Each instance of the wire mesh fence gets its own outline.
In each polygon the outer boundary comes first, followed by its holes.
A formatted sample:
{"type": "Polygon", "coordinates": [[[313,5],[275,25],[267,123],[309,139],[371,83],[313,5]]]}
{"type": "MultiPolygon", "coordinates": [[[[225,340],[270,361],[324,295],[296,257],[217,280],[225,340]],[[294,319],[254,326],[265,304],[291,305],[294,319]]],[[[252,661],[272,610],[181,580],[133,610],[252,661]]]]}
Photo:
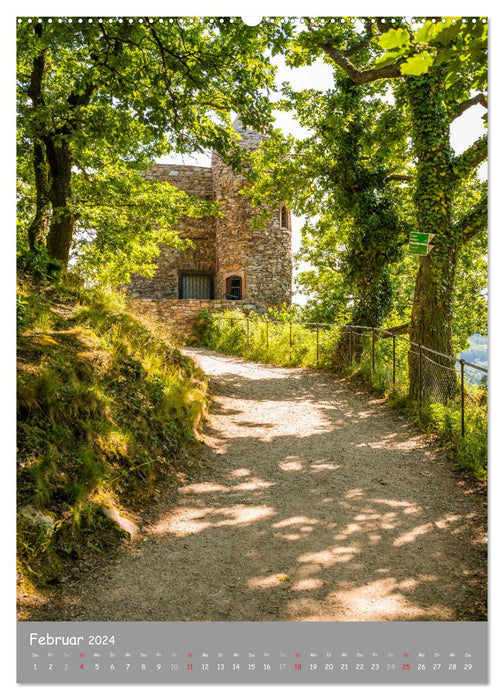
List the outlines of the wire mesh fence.
{"type": "Polygon", "coordinates": [[[429,416],[463,437],[476,426],[481,429],[481,422],[486,419],[487,387],[488,369],[433,350],[412,342],[406,337],[385,329],[360,326],[273,319],[228,312],[212,318],[216,332],[211,344],[217,349],[243,355],[253,360],[266,361],[285,366],[303,366],[355,374],[367,379],[372,385],[388,394],[399,398],[407,396],[417,407],[420,416],[429,416]]]}

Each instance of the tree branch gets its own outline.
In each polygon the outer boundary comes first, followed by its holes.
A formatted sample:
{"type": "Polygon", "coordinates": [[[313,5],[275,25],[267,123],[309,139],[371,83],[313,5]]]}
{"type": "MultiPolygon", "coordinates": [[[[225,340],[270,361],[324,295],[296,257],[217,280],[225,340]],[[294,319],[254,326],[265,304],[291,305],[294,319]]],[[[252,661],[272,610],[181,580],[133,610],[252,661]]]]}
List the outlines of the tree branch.
{"type": "Polygon", "coordinates": [[[366,30],[366,34],[364,38],[359,42],[353,46],[350,47],[343,52],[346,57],[352,56],[368,46],[373,35],[373,31],[372,30],[373,26],[371,18],[366,18],[365,22],[366,30]]]}
{"type": "Polygon", "coordinates": [[[92,185],[93,181],[90,176],[85,169],[77,159],[74,154],[73,159],[73,160],[75,164],[82,174],[87,183],[92,185]]]}
{"type": "Polygon", "coordinates": [[[475,236],[487,228],[488,204],[488,195],[486,191],[482,195],[479,201],[475,204],[473,208],[466,213],[458,223],[457,227],[462,245],[464,245],[475,236]]]}
{"type": "MultiPolygon", "coordinates": [[[[46,60],[47,48],[43,48],[33,59],[32,69],[30,77],[30,82],[27,93],[31,99],[34,108],[44,103],[42,92],[42,82],[46,65],[46,60]]],[[[35,35],[40,38],[42,35],[42,24],[37,24],[35,27],[35,35]]]]}
{"type": "Polygon", "coordinates": [[[328,56],[341,68],[346,72],[348,76],[354,83],[359,85],[381,79],[394,78],[402,77],[398,64],[396,63],[380,68],[360,70],[348,59],[344,51],[339,51],[329,44],[323,43],[321,47],[328,56]]]}
{"type": "Polygon", "coordinates": [[[385,177],[385,182],[394,181],[406,182],[410,182],[414,180],[414,176],[405,174],[393,173],[391,173],[385,177]]]}
{"type": "Polygon", "coordinates": [[[475,96],[464,101],[455,106],[452,113],[451,122],[463,114],[466,110],[473,106],[480,103],[483,107],[488,108],[487,96],[482,93],[480,93],[475,96]]]}
{"type": "Polygon", "coordinates": [[[484,161],[487,159],[488,151],[488,144],[487,135],[484,135],[476,141],[460,155],[453,159],[453,168],[456,180],[461,180],[469,176],[474,169],[484,161]]]}

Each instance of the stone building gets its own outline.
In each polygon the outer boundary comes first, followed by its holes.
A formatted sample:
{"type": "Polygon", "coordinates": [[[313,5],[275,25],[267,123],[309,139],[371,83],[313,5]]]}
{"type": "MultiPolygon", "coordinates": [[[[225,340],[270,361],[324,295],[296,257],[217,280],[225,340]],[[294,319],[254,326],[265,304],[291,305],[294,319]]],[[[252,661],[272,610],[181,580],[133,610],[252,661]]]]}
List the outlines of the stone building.
{"type": "MultiPolygon", "coordinates": [[[[258,211],[251,206],[249,199],[238,193],[246,184],[244,177],[233,170],[214,151],[210,167],[179,165],[153,165],[146,177],[163,180],[198,198],[217,201],[224,218],[207,217],[200,219],[184,217],[176,224],[181,237],[191,239],[195,246],[180,251],[162,244],[157,262],[158,270],[153,278],[133,276],[127,292],[160,318],[182,331],[187,330],[198,309],[219,310],[236,307],[263,313],[268,307],[291,303],[292,254],[291,249],[291,214],[284,205],[280,205],[266,227],[260,230],[252,230],[251,221],[258,211]]],[[[245,127],[237,119],[233,125],[240,137],[240,146],[248,151],[256,149],[265,136],[245,127]]]]}

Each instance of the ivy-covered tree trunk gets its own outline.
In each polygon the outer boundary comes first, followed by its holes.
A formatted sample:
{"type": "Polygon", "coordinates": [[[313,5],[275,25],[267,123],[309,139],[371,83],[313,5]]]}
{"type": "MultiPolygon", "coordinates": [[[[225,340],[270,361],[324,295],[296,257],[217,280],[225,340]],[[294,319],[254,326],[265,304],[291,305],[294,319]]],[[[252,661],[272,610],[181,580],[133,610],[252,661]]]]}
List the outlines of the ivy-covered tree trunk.
{"type": "MultiPolygon", "coordinates": [[[[413,147],[417,161],[417,173],[416,190],[414,195],[419,231],[434,234],[433,248],[428,256],[419,256],[419,268],[416,279],[410,329],[410,338],[413,342],[447,355],[453,355],[451,325],[452,327],[454,284],[458,246],[452,219],[453,153],[450,144],[449,118],[446,112],[443,73],[439,70],[420,77],[406,78],[405,87],[411,111],[413,147]]],[[[456,385],[453,363],[445,358],[422,351],[422,367],[418,348],[413,348],[409,357],[410,383],[410,397],[418,398],[420,391],[420,376],[422,394],[424,398],[446,399],[454,393],[456,385]]]]}
{"type": "MultiPolygon", "coordinates": [[[[340,192],[339,199],[353,220],[343,259],[343,265],[348,284],[353,290],[354,298],[350,326],[379,327],[390,311],[392,304],[392,289],[389,277],[391,265],[401,256],[399,241],[400,227],[396,204],[387,183],[387,170],[384,163],[375,156],[371,158],[364,154],[363,140],[372,117],[366,113],[366,100],[361,88],[346,77],[337,81],[339,89],[338,106],[342,116],[342,125],[336,139],[337,144],[334,181],[340,192]]],[[[366,331],[343,332],[337,347],[335,361],[336,366],[342,366],[353,360],[359,361],[364,349],[364,338],[370,334],[366,331]]]]}

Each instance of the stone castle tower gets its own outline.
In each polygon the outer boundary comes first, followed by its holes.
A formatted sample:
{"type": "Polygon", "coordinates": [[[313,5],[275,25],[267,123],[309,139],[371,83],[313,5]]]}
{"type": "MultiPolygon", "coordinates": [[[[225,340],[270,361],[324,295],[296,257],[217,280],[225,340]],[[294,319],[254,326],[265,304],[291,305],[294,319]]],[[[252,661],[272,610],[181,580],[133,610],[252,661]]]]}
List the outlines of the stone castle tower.
{"type": "MultiPolygon", "coordinates": [[[[176,224],[182,238],[191,238],[195,246],[182,251],[163,245],[157,260],[158,269],[153,279],[134,275],[128,287],[129,295],[144,300],[157,300],[165,312],[161,315],[168,320],[170,308],[177,316],[177,308],[193,310],[193,316],[199,308],[219,309],[237,306],[262,313],[269,307],[291,302],[292,255],[291,250],[291,215],[284,205],[280,205],[264,229],[252,230],[251,220],[259,212],[239,192],[246,184],[245,178],[224,163],[218,154],[213,153],[210,167],[167,165],[152,165],[147,177],[166,181],[192,195],[217,202],[224,218],[206,217],[202,219],[184,217],[176,224]]],[[[254,150],[266,137],[244,126],[236,119],[233,126],[241,138],[239,146],[248,151],[254,150]]]]}

